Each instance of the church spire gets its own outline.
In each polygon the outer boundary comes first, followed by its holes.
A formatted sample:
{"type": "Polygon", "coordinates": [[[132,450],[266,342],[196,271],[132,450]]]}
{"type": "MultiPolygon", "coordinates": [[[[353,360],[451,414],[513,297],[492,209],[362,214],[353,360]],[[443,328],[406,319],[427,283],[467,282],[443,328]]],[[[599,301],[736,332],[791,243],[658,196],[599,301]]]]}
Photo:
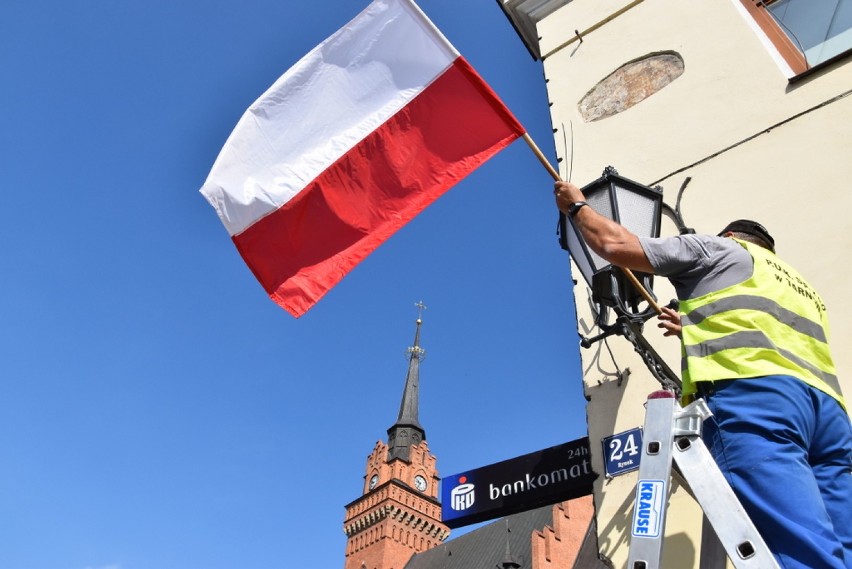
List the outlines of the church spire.
{"type": "Polygon", "coordinates": [[[438,496],[440,478],[436,466],[437,458],[430,453],[423,429],[418,420],[419,376],[419,365],[426,354],[420,345],[421,319],[425,306],[421,302],[416,304],[419,309],[413,346],[406,351],[409,366],[397,421],[388,431],[388,444],[378,440],[367,459],[362,495],[346,506],[346,515],[343,528],[347,538],[345,569],[385,569],[405,566],[412,555],[439,546],[451,532],[441,521],[441,506],[438,496]]]}
{"type": "Polygon", "coordinates": [[[503,562],[497,567],[501,569],[518,569],[522,566],[511,554],[509,539],[511,531],[508,518],[505,519],[506,528],[506,548],[503,562]]]}
{"type": "Polygon", "coordinates": [[[401,403],[396,423],[388,431],[388,461],[398,458],[409,462],[411,446],[425,440],[425,431],[418,421],[419,403],[419,364],[425,357],[425,351],[420,345],[420,334],[422,322],[422,312],[426,307],[421,301],[414,305],[419,308],[419,314],[416,323],[416,331],[413,345],[407,349],[409,364],[401,403]]]}

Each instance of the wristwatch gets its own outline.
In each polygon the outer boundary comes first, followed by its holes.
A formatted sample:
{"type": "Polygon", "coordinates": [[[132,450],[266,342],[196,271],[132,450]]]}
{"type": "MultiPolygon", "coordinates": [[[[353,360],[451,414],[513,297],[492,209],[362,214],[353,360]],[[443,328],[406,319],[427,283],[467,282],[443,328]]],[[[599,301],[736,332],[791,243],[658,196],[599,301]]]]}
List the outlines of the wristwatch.
{"type": "Polygon", "coordinates": [[[568,217],[573,218],[581,208],[588,205],[585,201],[579,201],[571,204],[568,209],[568,217]]]}

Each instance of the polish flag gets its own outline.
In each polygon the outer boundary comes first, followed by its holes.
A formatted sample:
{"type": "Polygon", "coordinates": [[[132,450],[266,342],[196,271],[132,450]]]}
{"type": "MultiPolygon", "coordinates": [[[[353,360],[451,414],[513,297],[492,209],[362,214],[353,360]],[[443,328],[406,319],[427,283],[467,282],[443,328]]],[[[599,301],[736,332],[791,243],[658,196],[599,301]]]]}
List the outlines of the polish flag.
{"type": "Polygon", "coordinates": [[[217,213],[246,263],[272,299],[296,317],[301,316],[365,257],[452,186],[525,132],[499,98],[411,0],[375,0],[355,19],[311,51],[283,75],[246,111],[223,147],[201,191],[217,213]]]}

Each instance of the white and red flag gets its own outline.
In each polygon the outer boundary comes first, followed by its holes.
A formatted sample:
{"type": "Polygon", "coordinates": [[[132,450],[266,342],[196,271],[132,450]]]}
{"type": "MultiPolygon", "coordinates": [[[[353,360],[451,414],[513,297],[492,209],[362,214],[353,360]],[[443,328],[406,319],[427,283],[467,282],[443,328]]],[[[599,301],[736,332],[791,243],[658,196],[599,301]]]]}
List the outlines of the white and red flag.
{"type": "Polygon", "coordinates": [[[303,314],[365,257],[442,194],[525,131],[490,88],[411,0],[375,0],[357,17],[302,58],[248,108],[223,147],[201,191],[215,209],[243,258],[271,298],[296,317],[303,314]]]}

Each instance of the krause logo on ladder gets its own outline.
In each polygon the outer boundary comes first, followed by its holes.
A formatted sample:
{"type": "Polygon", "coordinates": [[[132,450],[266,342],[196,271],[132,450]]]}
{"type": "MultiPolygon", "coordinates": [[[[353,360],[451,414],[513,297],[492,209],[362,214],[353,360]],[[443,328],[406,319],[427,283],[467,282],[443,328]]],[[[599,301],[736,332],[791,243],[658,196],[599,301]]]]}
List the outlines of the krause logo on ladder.
{"type": "Polygon", "coordinates": [[[662,529],[663,502],[665,498],[665,482],[661,480],[640,480],[637,486],[632,531],[632,536],[654,538],[660,537],[662,529]]]}

